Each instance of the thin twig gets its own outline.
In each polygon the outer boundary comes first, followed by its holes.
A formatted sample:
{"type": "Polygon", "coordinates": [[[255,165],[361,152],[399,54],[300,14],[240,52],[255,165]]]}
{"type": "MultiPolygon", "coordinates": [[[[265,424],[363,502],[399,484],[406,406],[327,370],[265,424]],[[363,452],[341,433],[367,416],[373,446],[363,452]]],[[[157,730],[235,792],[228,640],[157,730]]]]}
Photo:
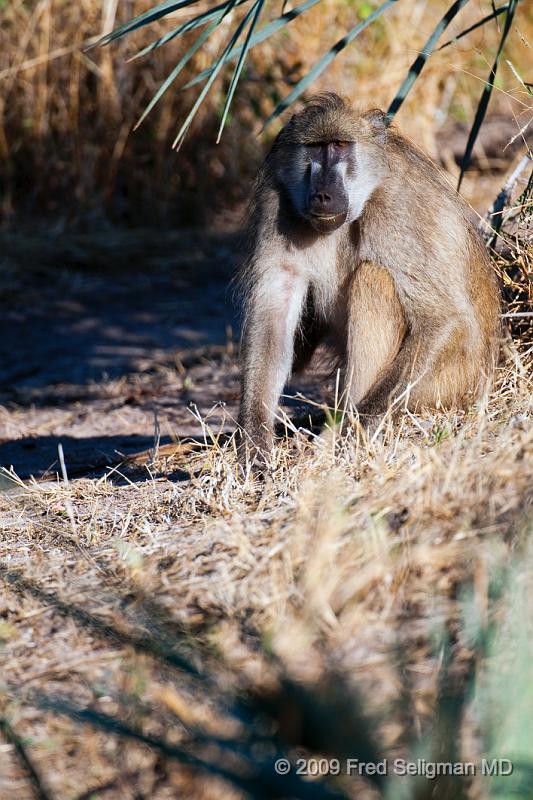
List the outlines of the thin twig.
{"type": "Polygon", "coordinates": [[[513,189],[521,175],[527,166],[532,160],[532,155],[528,152],[523,157],[507,179],[503,187],[497,196],[490,210],[480,222],[479,229],[488,241],[490,246],[493,246],[502,224],[504,210],[509,201],[513,189]]]}
{"type": "Polygon", "coordinates": [[[70,520],[73,535],[76,536],[77,530],[73,506],[70,497],[70,486],[67,473],[66,466],[62,444],[58,443],[58,452],[62,475],[64,484],[68,494],[67,498],[65,500],[65,508],[70,520]]]}
{"type": "Polygon", "coordinates": [[[504,313],[499,316],[502,318],[526,318],[533,317],[533,312],[510,312],[508,313],[504,313]]]}

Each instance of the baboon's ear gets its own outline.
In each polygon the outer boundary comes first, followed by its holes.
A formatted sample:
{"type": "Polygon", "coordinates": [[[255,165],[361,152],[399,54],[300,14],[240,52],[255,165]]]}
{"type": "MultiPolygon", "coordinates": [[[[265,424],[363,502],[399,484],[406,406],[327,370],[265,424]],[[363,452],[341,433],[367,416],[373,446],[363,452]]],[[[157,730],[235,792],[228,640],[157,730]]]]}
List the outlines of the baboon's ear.
{"type": "Polygon", "coordinates": [[[390,124],[390,120],[385,112],[378,108],[372,109],[364,113],[363,116],[370,124],[375,134],[384,141],[386,132],[390,124]]]}

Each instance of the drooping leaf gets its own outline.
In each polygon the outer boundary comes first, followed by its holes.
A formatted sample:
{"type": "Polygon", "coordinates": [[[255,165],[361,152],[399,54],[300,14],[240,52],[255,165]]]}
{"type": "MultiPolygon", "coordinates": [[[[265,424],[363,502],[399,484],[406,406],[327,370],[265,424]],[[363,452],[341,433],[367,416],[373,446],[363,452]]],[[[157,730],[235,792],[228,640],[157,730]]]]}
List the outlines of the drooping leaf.
{"type": "MultiPolygon", "coordinates": [[[[250,40],[250,48],[258,44],[263,42],[290,22],[315,5],[322,0],[305,0],[307,1],[291,9],[261,28],[260,30],[253,34],[250,40]]],[[[209,77],[212,68],[207,68],[201,72],[182,87],[183,90],[187,89],[209,77]]],[[[231,60],[240,56],[243,45],[238,45],[229,52],[225,60],[226,62],[231,60]]]]}
{"type": "MultiPolygon", "coordinates": [[[[209,78],[199,95],[187,117],[180,129],[172,145],[174,149],[179,149],[186,133],[200,106],[225,62],[227,55],[236,44],[241,34],[248,24],[255,11],[255,6],[252,6],[238,25],[221,55],[215,61],[209,78]]],[[[216,25],[215,21],[212,25],[216,25]]]]}
{"type": "Polygon", "coordinates": [[[179,9],[195,4],[199,0],[166,0],[110,32],[86,49],[98,46],[105,45],[131,32],[155,21],[179,9]]]}
{"type": "Polygon", "coordinates": [[[496,18],[500,15],[508,10],[509,6],[507,4],[494,9],[494,12],[484,17],[460,33],[437,48],[435,52],[439,52],[462,38],[478,28],[481,27],[491,20],[496,18]]]}
{"type": "Polygon", "coordinates": [[[203,44],[220,23],[225,16],[235,7],[237,0],[229,0],[218,13],[211,24],[200,34],[194,43],[187,51],[161,85],[134,127],[134,131],[138,128],[160,99],[187,63],[203,44]]]}
{"type": "MultiPolygon", "coordinates": [[[[202,13],[183,23],[152,42],[127,60],[130,62],[142,57],[172,40],[202,25],[206,24],[227,7],[228,1],[202,13]]],[[[237,0],[235,7],[240,6],[250,0],[237,0]]]]}
{"type": "Polygon", "coordinates": [[[457,188],[459,192],[465,172],[468,167],[477,137],[485,116],[492,91],[500,57],[511,26],[518,2],[518,0],[510,0],[501,37],[496,55],[485,86],[481,95],[465,149],[461,163],[461,169],[457,188]]]}
{"type": "Polygon", "coordinates": [[[401,0],[387,0],[381,5],[374,12],[355,26],[331,48],[322,57],[295,86],[285,99],[280,102],[274,111],[267,120],[264,126],[264,129],[298,98],[308,87],[329,65],[340,52],[348,45],[367,27],[390,7],[401,0]]]}
{"type": "Polygon", "coordinates": [[[440,36],[457,14],[470,0],[456,0],[436,26],[424,45],[421,52],[410,67],[406,77],[400,87],[388,109],[387,114],[388,118],[392,119],[402,105],[414,83],[420,74],[433,50],[440,36]]]}
{"type": "Polygon", "coordinates": [[[231,81],[226,98],[219,130],[217,138],[217,144],[219,143],[233,97],[250,45],[251,37],[259,20],[260,15],[264,5],[265,0],[257,0],[254,4],[254,13],[252,17],[245,41],[242,46],[240,55],[233,75],[231,81]]]}

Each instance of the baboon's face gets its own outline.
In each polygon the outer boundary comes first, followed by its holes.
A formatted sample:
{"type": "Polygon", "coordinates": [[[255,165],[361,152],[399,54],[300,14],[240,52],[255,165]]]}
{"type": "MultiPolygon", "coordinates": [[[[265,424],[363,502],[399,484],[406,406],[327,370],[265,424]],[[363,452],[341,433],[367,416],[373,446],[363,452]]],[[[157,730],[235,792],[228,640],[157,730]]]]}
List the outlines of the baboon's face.
{"type": "Polygon", "coordinates": [[[278,184],[299,217],[305,219],[313,229],[320,233],[329,233],[358,219],[368,199],[386,172],[386,159],[383,146],[386,129],[383,112],[374,111],[361,114],[352,110],[338,95],[324,95],[317,98],[303,111],[295,115],[280,134],[272,152],[274,171],[278,184]]]}
{"type": "Polygon", "coordinates": [[[349,185],[355,171],[355,143],[347,141],[340,140],[328,142],[313,142],[300,145],[296,160],[299,168],[290,196],[297,204],[297,211],[306,218],[315,230],[322,233],[330,232],[338,228],[346,222],[350,211],[349,185]]]}

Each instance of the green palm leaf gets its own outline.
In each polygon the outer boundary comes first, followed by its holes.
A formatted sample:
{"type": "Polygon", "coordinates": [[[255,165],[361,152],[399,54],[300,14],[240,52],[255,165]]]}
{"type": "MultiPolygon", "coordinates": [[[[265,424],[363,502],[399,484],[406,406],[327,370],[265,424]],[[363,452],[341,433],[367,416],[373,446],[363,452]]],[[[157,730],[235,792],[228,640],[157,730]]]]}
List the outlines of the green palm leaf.
{"type": "MultiPolygon", "coordinates": [[[[258,44],[263,42],[290,22],[315,5],[322,0],[305,0],[307,1],[291,9],[261,28],[260,30],[253,34],[250,40],[250,48],[258,44]]],[[[182,89],[187,89],[209,77],[212,68],[207,68],[201,72],[187,83],[182,89]]],[[[229,52],[225,61],[229,61],[239,56],[242,51],[243,45],[238,45],[229,52]]]]}
{"type": "Polygon", "coordinates": [[[484,17],[474,24],[466,29],[456,36],[439,47],[435,52],[439,52],[452,44],[456,42],[476,29],[482,26],[493,19],[497,18],[500,15],[508,10],[509,6],[507,4],[494,9],[494,12],[484,17]]]}
{"type": "MultiPolygon", "coordinates": [[[[180,149],[183,139],[199,108],[204,99],[225,62],[227,55],[236,44],[242,32],[248,24],[255,11],[255,4],[246,14],[237,27],[228,44],[217,60],[215,61],[209,78],[180,129],[172,145],[174,149],[180,149]]],[[[213,22],[211,28],[219,23],[213,22]]]]}
{"type": "Polygon", "coordinates": [[[115,29],[104,36],[88,48],[104,45],[150,23],[179,9],[195,4],[199,0],[166,0],[156,6],[115,29]]]}
{"type": "MultiPolygon", "coordinates": [[[[173,39],[202,25],[217,17],[219,13],[227,7],[228,2],[226,2],[198,15],[176,27],[148,45],[128,60],[130,62],[142,57],[165,44],[173,39]]],[[[235,7],[244,4],[250,0],[237,0],[235,7]]]]}
{"type": "Polygon", "coordinates": [[[216,142],[219,143],[238,81],[250,46],[252,36],[264,5],[265,0],[256,0],[253,7],[254,12],[246,37],[244,44],[242,46],[238,62],[235,69],[226,98],[219,130],[216,142]]]}
{"type": "Polygon", "coordinates": [[[204,43],[210,35],[217,27],[225,16],[235,7],[237,0],[231,0],[221,8],[211,24],[203,31],[163,82],[134,127],[134,131],[139,127],[184,67],[192,57],[204,43]]]}
{"type": "MultiPolygon", "coordinates": [[[[256,30],[266,0],[253,0],[251,7],[236,28],[223,52],[208,69],[204,70],[187,82],[183,88],[188,88],[202,81],[206,83],[172,145],[178,148],[199,107],[224,64],[233,59],[237,60],[224,105],[217,141],[220,140],[248,52],[255,45],[264,41],[321,0],[307,0],[256,30]],[[247,26],[248,30],[243,44],[236,43],[247,26]]],[[[193,17],[157,39],[138,52],[131,60],[145,55],[172,40],[202,25],[208,25],[163,82],[145,110],[135,127],[139,126],[193,56],[222,21],[235,8],[250,0],[227,0],[222,3],[193,17]]],[[[463,158],[459,186],[470,160],[474,144],[486,112],[502,50],[519,0],[508,0],[508,4],[493,9],[490,13],[439,47],[443,49],[502,14],[506,14],[505,24],[494,63],[478,106],[463,158]]],[[[294,102],[318,77],[340,52],[392,5],[400,0],[386,0],[365,19],[360,21],[320,58],[267,119],[264,128],[294,102]]],[[[439,37],[469,0],[456,0],[440,20],[427,40],[421,52],[413,63],[388,109],[388,115],[391,119],[398,111],[435,48],[439,37]]],[[[198,0],[165,0],[153,8],[104,36],[97,44],[106,44],[173,12],[194,5],[198,0]]]]}

